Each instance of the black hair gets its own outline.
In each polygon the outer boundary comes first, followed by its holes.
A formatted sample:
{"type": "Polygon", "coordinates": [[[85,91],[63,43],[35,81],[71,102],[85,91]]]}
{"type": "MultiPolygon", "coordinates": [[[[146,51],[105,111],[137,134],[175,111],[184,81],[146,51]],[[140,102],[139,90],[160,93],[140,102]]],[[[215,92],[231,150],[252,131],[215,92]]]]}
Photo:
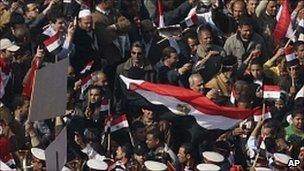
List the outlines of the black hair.
{"type": "Polygon", "coordinates": [[[12,103],[13,111],[14,111],[19,107],[23,106],[26,100],[26,98],[20,95],[19,95],[15,97],[14,98],[12,103]]]}
{"type": "Polygon", "coordinates": [[[250,64],[251,65],[258,65],[262,67],[263,65],[262,60],[261,62],[260,58],[256,58],[252,59],[252,60],[250,64]]]}
{"type": "Polygon", "coordinates": [[[25,24],[25,20],[23,16],[20,14],[15,12],[13,13],[12,14],[10,20],[10,25],[14,30],[16,27],[16,25],[21,25],[25,24]]]}
{"type": "Polygon", "coordinates": [[[89,87],[88,91],[89,93],[92,89],[96,89],[99,90],[102,95],[102,90],[100,86],[94,85],[93,85],[89,87]]]}
{"type": "Polygon", "coordinates": [[[142,49],[143,51],[143,45],[138,41],[136,41],[132,44],[131,49],[135,47],[138,48],[142,49]]]}
{"type": "Polygon", "coordinates": [[[184,151],[186,155],[189,154],[190,154],[192,158],[193,154],[193,149],[191,145],[192,144],[186,143],[185,143],[181,145],[180,148],[184,148],[184,151]]]}
{"type": "Polygon", "coordinates": [[[302,41],[296,41],[294,44],[295,51],[296,50],[298,50],[299,46],[304,44],[304,42],[302,41]]]}
{"type": "Polygon", "coordinates": [[[48,18],[51,23],[56,23],[57,19],[64,19],[63,13],[61,8],[58,7],[58,10],[56,7],[56,10],[53,10],[49,13],[48,18]]]}
{"type": "Polygon", "coordinates": [[[131,158],[133,151],[132,150],[132,146],[129,144],[125,144],[120,146],[121,147],[123,152],[126,154],[126,158],[131,158]]]}
{"type": "Polygon", "coordinates": [[[242,16],[239,20],[239,23],[238,23],[240,27],[244,26],[245,25],[253,26],[253,24],[251,23],[253,23],[251,18],[250,18],[246,16],[242,16]]]}
{"type": "Polygon", "coordinates": [[[145,128],[145,126],[143,122],[139,121],[134,121],[136,122],[133,122],[131,126],[131,130],[135,132],[136,131],[141,128],[145,128]]]}
{"type": "Polygon", "coordinates": [[[170,57],[171,53],[177,53],[176,49],[172,47],[166,47],[163,51],[163,59],[167,59],[166,58],[170,57]]]}
{"type": "Polygon", "coordinates": [[[164,136],[163,132],[162,132],[157,128],[155,128],[151,130],[146,134],[150,134],[154,136],[153,137],[154,139],[158,139],[160,142],[164,142],[164,136]]]}
{"type": "Polygon", "coordinates": [[[296,117],[298,115],[304,115],[303,110],[299,108],[298,108],[294,109],[294,111],[292,113],[292,118],[296,117]]]}

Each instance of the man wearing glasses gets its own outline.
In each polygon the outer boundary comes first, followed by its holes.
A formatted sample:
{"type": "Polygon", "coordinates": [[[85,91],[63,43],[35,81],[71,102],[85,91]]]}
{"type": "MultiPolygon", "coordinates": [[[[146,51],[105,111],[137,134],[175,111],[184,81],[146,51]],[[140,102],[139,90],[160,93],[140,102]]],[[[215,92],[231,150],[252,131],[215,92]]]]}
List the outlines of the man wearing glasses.
{"type": "Polygon", "coordinates": [[[143,48],[140,42],[134,42],[131,48],[131,57],[125,62],[121,64],[117,67],[116,74],[118,75],[122,75],[126,76],[130,78],[146,80],[147,81],[154,82],[155,80],[155,73],[153,68],[149,62],[142,56],[144,56],[143,52],[143,48]]]}

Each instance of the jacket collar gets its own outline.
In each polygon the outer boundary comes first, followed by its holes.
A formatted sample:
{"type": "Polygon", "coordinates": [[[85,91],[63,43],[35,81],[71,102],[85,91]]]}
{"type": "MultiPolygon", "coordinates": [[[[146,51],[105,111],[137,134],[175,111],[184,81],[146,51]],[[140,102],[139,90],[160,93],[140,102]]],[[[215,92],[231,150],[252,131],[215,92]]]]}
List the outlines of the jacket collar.
{"type": "MultiPolygon", "coordinates": [[[[132,59],[130,57],[124,64],[123,68],[126,70],[130,70],[131,67],[133,67],[132,59]]],[[[145,69],[150,65],[143,59],[142,64],[141,62],[141,67],[139,68],[145,69]]]]}

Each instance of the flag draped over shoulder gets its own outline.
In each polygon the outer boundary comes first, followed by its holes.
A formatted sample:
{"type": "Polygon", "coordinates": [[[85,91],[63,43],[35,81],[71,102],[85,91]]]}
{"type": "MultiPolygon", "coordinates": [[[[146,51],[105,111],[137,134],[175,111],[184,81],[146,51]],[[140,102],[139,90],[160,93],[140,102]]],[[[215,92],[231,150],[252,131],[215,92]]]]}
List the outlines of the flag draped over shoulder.
{"type": "Polygon", "coordinates": [[[159,106],[158,109],[161,109],[160,106],[166,108],[174,115],[173,117],[180,119],[180,121],[189,119],[189,117],[194,118],[196,123],[201,127],[205,129],[212,130],[216,129],[225,130],[229,129],[236,125],[238,122],[254,115],[262,115],[256,110],[242,109],[238,109],[234,107],[229,107],[219,106],[201,94],[188,89],[183,88],[170,85],[159,84],[155,84],[141,80],[135,80],[120,76],[121,80],[126,86],[128,90],[130,90],[146,100],[148,103],[159,106]]]}

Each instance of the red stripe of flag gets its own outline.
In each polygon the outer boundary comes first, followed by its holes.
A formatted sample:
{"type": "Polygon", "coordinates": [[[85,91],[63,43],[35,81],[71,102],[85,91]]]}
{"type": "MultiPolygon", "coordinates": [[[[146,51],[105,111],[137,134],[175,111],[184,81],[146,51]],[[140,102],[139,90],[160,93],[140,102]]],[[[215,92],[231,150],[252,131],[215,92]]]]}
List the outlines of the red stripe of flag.
{"type": "Polygon", "coordinates": [[[39,68],[41,61],[39,58],[36,58],[33,63],[31,67],[29,72],[28,77],[23,88],[23,90],[22,95],[27,97],[29,98],[31,97],[32,89],[34,85],[34,81],[36,76],[36,73],[39,68]]]}
{"type": "Polygon", "coordinates": [[[132,84],[135,86],[132,88],[137,88],[145,90],[152,91],[158,94],[166,96],[172,96],[182,101],[187,103],[195,108],[199,111],[203,113],[207,113],[210,115],[219,115],[219,114],[226,117],[234,119],[245,119],[252,115],[255,110],[242,109],[234,108],[236,107],[231,107],[219,106],[209,99],[201,94],[187,89],[170,85],[160,84],[153,84],[148,82],[144,82],[141,84],[132,84]]]}
{"type": "Polygon", "coordinates": [[[60,42],[59,44],[60,36],[59,32],[56,33],[56,34],[50,37],[42,43],[46,46],[46,47],[49,52],[51,52],[55,50],[59,47],[60,47],[60,42]]]}
{"type": "Polygon", "coordinates": [[[282,2],[282,8],[280,13],[278,14],[280,15],[278,20],[273,34],[273,38],[274,42],[278,44],[282,38],[284,38],[288,30],[288,28],[291,22],[290,5],[290,4],[289,0],[280,1],[282,2]]]}
{"type": "Polygon", "coordinates": [[[281,91],[281,88],[279,86],[275,85],[264,85],[263,88],[264,91],[281,91]]]}
{"type": "Polygon", "coordinates": [[[115,118],[111,121],[111,124],[112,126],[120,123],[124,121],[127,121],[127,118],[125,114],[121,115],[119,117],[115,118]]]}

